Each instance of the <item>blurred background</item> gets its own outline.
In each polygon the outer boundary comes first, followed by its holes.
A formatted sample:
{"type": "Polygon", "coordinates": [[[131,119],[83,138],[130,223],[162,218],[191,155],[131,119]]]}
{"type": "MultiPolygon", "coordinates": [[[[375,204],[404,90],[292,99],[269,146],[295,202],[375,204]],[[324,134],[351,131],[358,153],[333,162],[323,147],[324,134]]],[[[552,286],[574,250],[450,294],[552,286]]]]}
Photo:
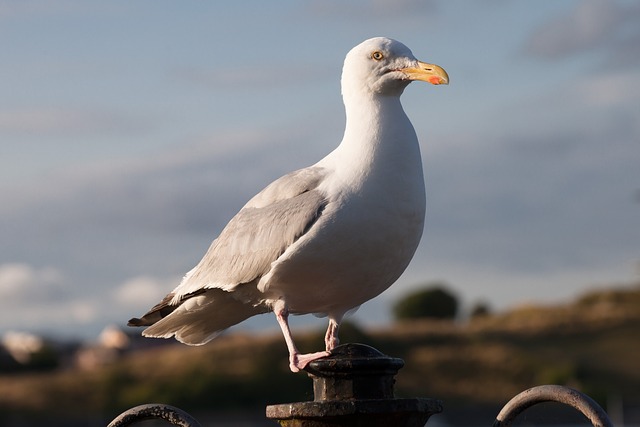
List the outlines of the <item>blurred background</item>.
{"type": "MultiPolygon", "coordinates": [[[[282,174],[314,163],[339,144],[345,122],[339,84],[343,56],[355,45],[372,36],[387,36],[404,42],[419,59],[441,65],[450,74],[451,84],[445,88],[415,83],[406,89],[402,101],[421,141],[427,188],[428,210],[424,238],[411,265],[394,287],[364,306],[350,319],[355,330],[367,334],[395,327],[394,306],[412,292],[437,284],[456,298],[455,326],[466,329],[479,311],[504,317],[524,306],[569,307],[600,291],[635,295],[640,275],[640,6],[634,0],[592,0],[544,2],[489,0],[481,2],[418,0],[180,2],[156,1],[0,0],[0,333],[6,348],[36,348],[45,341],[75,348],[104,339],[124,340],[118,330],[130,317],[141,314],[174,287],[197,262],[224,225],[251,196],[282,174]]],[[[236,335],[258,338],[277,327],[272,316],[261,316],[237,328],[236,335]]],[[[292,321],[302,329],[324,328],[324,321],[307,316],[292,321]]],[[[637,301],[630,297],[604,297],[607,317],[615,300],[637,301]]],[[[65,364],[44,354],[38,364],[51,367],[65,364]]],[[[638,344],[632,333],[619,342],[638,344]]],[[[579,365],[566,367],[565,372],[582,372],[579,365]]],[[[622,375],[639,382],[637,371],[622,375]]],[[[381,348],[393,354],[396,345],[381,348]]]]}

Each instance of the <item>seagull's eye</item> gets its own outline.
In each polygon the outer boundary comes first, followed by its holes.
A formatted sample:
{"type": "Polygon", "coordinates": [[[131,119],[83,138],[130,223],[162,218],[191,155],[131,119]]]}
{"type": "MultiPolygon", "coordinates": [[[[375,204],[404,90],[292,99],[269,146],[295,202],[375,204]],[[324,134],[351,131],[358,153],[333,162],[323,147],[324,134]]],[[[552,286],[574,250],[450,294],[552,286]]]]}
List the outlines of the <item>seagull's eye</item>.
{"type": "Polygon", "coordinates": [[[377,61],[379,61],[383,59],[384,57],[383,53],[379,51],[375,51],[371,54],[371,58],[377,61]]]}

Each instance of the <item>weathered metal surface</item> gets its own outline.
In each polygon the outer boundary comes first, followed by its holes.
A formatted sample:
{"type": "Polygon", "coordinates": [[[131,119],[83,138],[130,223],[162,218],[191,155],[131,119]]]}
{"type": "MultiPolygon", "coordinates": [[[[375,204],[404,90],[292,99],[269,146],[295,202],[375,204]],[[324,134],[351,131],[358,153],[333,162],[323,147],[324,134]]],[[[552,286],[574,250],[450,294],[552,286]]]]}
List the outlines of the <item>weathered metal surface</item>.
{"type": "Polygon", "coordinates": [[[122,413],[111,422],[107,427],[126,427],[142,421],[153,419],[162,419],[174,425],[182,427],[202,427],[192,416],[178,408],[169,405],[159,404],[145,404],[130,409],[122,413]]]}
{"type": "Polygon", "coordinates": [[[394,426],[401,427],[423,427],[430,416],[443,411],[440,400],[423,398],[403,399],[394,399],[394,390],[395,376],[404,363],[401,359],[388,357],[371,347],[360,344],[346,344],[336,348],[329,357],[312,362],[306,370],[314,383],[314,401],[293,403],[268,406],[266,412],[267,418],[277,420],[281,426],[292,427],[335,427],[339,426],[360,427],[394,426]]]}
{"type": "Polygon", "coordinates": [[[267,418],[276,420],[284,427],[326,427],[331,426],[376,427],[401,426],[412,427],[423,427],[431,415],[442,412],[442,405],[439,400],[431,399],[413,398],[415,399],[380,399],[315,402],[302,402],[268,406],[266,412],[267,418]]]}
{"type": "Polygon", "coordinates": [[[524,411],[530,407],[543,402],[557,402],[574,408],[582,413],[591,423],[595,427],[614,427],[605,411],[592,399],[588,396],[576,390],[564,386],[554,385],[544,385],[529,389],[517,395],[508,402],[499,413],[492,427],[509,427],[515,418],[524,411]]]}
{"type": "Polygon", "coordinates": [[[395,381],[394,377],[404,365],[403,359],[388,357],[372,347],[361,344],[348,344],[335,348],[330,357],[311,362],[306,371],[313,380],[314,394],[314,401],[357,399],[389,399],[394,397],[393,389],[395,381]]]}

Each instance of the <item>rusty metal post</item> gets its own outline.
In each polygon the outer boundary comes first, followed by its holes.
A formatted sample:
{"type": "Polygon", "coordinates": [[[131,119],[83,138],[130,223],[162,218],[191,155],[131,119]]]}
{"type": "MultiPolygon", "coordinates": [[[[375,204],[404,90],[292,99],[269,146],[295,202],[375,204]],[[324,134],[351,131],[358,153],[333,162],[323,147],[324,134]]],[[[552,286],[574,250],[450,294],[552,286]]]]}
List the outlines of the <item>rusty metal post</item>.
{"type": "Polygon", "coordinates": [[[336,427],[340,426],[357,427],[393,426],[398,427],[423,427],[431,415],[442,412],[442,404],[439,400],[426,398],[414,398],[402,399],[394,397],[395,376],[404,363],[401,359],[388,357],[372,347],[361,344],[346,344],[337,347],[329,357],[311,362],[306,370],[313,381],[314,401],[272,405],[266,407],[266,417],[278,421],[282,427],[336,427]]]}

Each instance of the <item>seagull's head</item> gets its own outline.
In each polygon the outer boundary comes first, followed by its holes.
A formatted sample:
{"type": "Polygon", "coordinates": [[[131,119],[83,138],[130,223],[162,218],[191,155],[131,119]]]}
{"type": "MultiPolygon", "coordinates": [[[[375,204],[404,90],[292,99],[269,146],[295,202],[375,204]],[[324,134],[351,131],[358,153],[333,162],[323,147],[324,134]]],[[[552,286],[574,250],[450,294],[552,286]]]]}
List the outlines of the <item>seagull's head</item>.
{"type": "Polygon", "coordinates": [[[353,91],[392,96],[399,96],[407,85],[412,81],[416,80],[425,81],[435,85],[448,84],[449,78],[444,69],[439,66],[423,62],[416,59],[409,48],[395,40],[383,37],[375,37],[367,40],[356,46],[347,54],[344,64],[342,76],[342,91],[344,96],[353,91]]]}

